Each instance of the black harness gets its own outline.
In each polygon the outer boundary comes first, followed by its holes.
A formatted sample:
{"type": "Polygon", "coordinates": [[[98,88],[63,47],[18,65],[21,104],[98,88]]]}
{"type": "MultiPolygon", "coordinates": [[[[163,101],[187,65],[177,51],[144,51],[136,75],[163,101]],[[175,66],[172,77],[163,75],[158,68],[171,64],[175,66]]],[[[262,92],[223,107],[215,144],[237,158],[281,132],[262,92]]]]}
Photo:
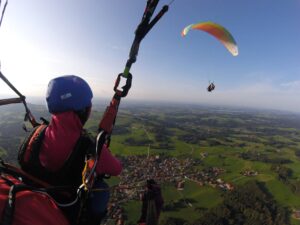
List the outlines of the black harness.
{"type": "Polygon", "coordinates": [[[81,174],[83,170],[85,163],[86,157],[92,155],[95,148],[95,145],[92,138],[90,138],[84,131],[78,140],[72,152],[69,157],[65,162],[63,166],[59,170],[55,172],[51,172],[46,169],[41,163],[39,158],[41,147],[47,127],[47,125],[39,125],[33,129],[33,130],[29,135],[24,141],[19,150],[18,159],[19,163],[24,171],[52,185],[63,185],[77,187],[82,183],[81,174]]]}

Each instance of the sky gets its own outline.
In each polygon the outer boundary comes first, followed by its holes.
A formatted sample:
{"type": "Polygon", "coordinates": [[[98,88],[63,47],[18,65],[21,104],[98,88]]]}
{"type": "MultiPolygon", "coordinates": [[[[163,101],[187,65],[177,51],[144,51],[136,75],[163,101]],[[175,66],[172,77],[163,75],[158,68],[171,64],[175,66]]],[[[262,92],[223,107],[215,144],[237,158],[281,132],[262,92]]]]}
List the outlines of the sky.
{"type": "MultiPolygon", "coordinates": [[[[127,98],[134,100],[160,100],[174,102],[179,102],[286,110],[300,113],[300,0],[175,0],[170,6],[169,10],[145,38],[141,44],[137,62],[132,66],[133,84],[127,98]],[[234,37],[238,45],[239,55],[235,58],[213,37],[202,31],[191,31],[184,39],[180,34],[182,29],[190,23],[212,21],[226,27],[234,37]],[[209,81],[214,81],[216,90],[210,93],[206,91],[209,81]]],[[[146,0],[25,0],[9,0],[0,31],[0,49],[1,71],[10,81],[30,101],[34,96],[44,98],[49,80],[57,76],[73,74],[83,77],[92,87],[95,97],[111,98],[113,94],[113,87],[116,76],[123,71],[134,36],[134,32],[144,11],[146,0]]],[[[0,81],[0,99],[15,95],[4,82],[0,81]]],[[[156,11],[160,10],[164,4],[169,4],[172,0],[161,0],[156,11]]],[[[2,0],[2,8],[6,0],[2,0]]]]}

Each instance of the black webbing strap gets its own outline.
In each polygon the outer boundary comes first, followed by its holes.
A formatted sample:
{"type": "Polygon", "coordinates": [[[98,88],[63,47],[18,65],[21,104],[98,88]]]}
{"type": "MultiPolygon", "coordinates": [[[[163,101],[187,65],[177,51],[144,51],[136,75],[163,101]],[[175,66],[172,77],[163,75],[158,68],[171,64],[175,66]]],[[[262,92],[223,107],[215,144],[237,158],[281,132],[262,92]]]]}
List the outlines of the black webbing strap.
{"type": "Polygon", "coordinates": [[[31,191],[35,189],[25,184],[16,184],[12,185],[9,191],[8,199],[4,209],[2,217],[2,222],[1,220],[0,225],[12,225],[14,216],[15,206],[16,194],[21,191],[28,190],[30,190],[31,191]]]}
{"type": "Polygon", "coordinates": [[[8,99],[0,99],[0,106],[3,105],[13,104],[17,103],[21,103],[24,101],[20,98],[10,98],[8,99]]]}
{"type": "Polygon", "coordinates": [[[150,21],[159,1],[160,0],[148,0],[147,3],[145,11],[143,15],[142,20],[138,26],[135,32],[135,37],[130,50],[129,58],[126,63],[126,65],[124,71],[122,75],[123,77],[127,78],[128,75],[132,64],[136,62],[136,60],[138,53],[140,44],[143,39],[146,35],[166,12],[167,12],[169,7],[168,5],[164,5],[162,9],[160,11],[155,17],[152,21],[150,21]]]}
{"type": "MultiPolygon", "coordinates": [[[[29,120],[33,127],[35,127],[39,125],[39,123],[37,123],[34,117],[30,111],[25,100],[26,97],[19,92],[9,81],[3,74],[0,70],[0,77],[15,93],[19,96],[19,100],[15,99],[13,100],[17,101],[14,103],[23,103],[26,112],[24,120],[26,121],[29,120]]],[[[8,103],[8,104],[12,103],[10,101],[6,99],[7,100],[2,100],[2,101],[0,105],[4,105],[4,103],[8,103]]]]}

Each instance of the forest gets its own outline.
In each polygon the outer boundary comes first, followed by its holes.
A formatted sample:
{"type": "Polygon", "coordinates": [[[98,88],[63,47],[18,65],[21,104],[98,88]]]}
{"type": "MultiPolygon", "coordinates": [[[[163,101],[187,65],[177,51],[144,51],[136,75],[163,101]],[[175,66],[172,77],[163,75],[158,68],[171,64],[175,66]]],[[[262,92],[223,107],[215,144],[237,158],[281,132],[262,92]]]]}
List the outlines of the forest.
{"type": "MultiPolygon", "coordinates": [[[[187,220],[174,218],[169,218],[161,222],[162,225],[234,225],[280,225],[284,224],[286,225],[290,224],[289,219],[289,210],[286,208],[278,206],[271,195],[268,192],[262,183],[253,181],[247,183],[238,189],[224,194],[224,201],[219,205],[209,210],[198,220],[190,224],[187,220]]],[[[206,211],[205,207],[203,210],[206,211]]]]}

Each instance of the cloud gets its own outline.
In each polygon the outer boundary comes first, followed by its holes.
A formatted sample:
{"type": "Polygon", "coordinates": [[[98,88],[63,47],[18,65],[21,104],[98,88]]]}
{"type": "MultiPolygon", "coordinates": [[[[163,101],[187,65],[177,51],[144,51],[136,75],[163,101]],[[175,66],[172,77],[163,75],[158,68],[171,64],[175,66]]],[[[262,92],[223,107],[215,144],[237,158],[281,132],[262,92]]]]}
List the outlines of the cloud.
{"type": "Polygon", "coordinates": [[[282,83],[281,86],[287,88],[289,88],[298,89],[299,91],[300,87],[300,80],[296,80],[294,81],[289,82],[285,83],[282,83]]]}

